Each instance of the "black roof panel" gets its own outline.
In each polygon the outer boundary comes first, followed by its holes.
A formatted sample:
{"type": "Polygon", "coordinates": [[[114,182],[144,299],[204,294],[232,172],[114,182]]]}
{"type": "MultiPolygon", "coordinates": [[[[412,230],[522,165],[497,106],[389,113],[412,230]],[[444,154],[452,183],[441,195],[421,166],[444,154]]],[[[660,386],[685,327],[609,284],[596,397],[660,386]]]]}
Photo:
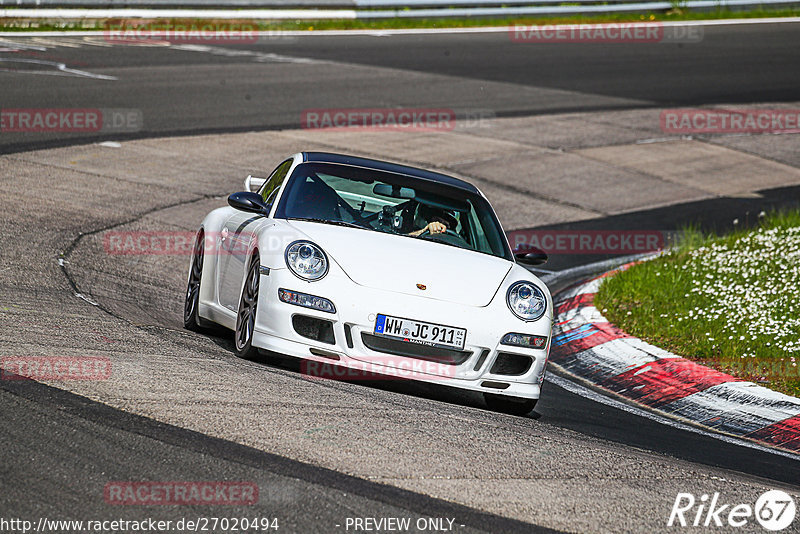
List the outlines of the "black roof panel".
{"type": "Polygon", "coordinates": [[[411,176],[441,183],[475,193],[478,192],[477,188],[473,185],[465,181],[443,174],[410,166],[354,156],[323,152],[303,152],[304,161],[309,162],[315,162],[334,163],[352,165],[369,168],[411,176]]]}

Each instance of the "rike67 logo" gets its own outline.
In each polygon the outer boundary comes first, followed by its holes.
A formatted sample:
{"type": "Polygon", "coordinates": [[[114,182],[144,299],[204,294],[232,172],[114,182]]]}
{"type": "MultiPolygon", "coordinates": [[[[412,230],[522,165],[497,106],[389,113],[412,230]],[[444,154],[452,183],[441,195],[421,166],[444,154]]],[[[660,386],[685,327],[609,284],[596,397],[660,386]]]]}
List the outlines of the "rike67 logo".
{"type": "Polygon", "coordinates": [[[691,493],[678,493],[673,506],[666,526],[697,527],[745,527],[752,524],[753,519],[768,531],[780,531],[785,529],[793,523],[796,513],[796,505],[792,496],[780,490],[772,490],[764,493],[756,501],[754,505],[744,503],[735,505],[725,503],[720,500],[720,494],[716,492],[712,495],[704,494],[698,499],[691,493]]]}

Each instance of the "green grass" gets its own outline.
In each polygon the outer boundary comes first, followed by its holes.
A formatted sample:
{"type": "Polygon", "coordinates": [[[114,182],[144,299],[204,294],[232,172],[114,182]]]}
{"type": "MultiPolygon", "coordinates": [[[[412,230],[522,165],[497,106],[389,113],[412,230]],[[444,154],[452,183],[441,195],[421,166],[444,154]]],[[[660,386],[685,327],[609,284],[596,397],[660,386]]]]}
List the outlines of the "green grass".
{"type": "Polygon", "coordinates": [[[800,396],[800,211],[787,211],[764,216],[759,226],[752,230],[740,230],[724,236],[704,235],[695,229],[686,230],[680,245],[669,253],[653,260],[640,263],[610,278],[601,285],[595,304],[607,319],[629,333],[660,347],[713,368],[794,396],[800,396]]]}
{"type": "MultiPolygon", "coordinates": [[[[252,23],[256,29],[263,31],[365,29],[370,30],[424,28],[444,28],[500,26],[597,23],[620,22],[702,20],[709,19],[731,19],[774,17],[791,17],[800,16],[800,8],[773,9],[757,9],[746,11],[719,10],[704,12],[694,12],[683,10],[672,10],[666,12],[628,13],[564,16],[515,17],[507,18],[477,18],[467,17],[451,18],[407,19],[401,18],[366,20],[296,20],[278,21],[260,20],[256,21],[199,19],[162,19],[160,23],[201,25],[208,24],[217,24],[221,27],[229,27],[233,24],[252,23]]],[[[77,20],[63,19],[53,20],[6,17],[0,21],[0,31],[62,31],[66,30],[85,31],[102,31],[107,21],[94,19],[77,20]]],[[[12,5],[5,8],[13,12],[12,5]]]]}

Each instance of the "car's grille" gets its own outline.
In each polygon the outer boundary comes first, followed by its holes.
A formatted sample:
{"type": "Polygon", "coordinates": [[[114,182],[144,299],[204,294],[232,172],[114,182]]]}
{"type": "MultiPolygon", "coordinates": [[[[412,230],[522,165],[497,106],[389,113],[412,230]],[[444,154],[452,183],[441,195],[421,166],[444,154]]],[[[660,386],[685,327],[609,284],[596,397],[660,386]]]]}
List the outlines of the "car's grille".
{"type": "Polygon", "coordinates": [[[471,355],[472,351],[463,351],[434,347],[391,339],[362,332],[361,337],[363,342],[366,347],[374,351],[401,356],[414,358],[452,365],[459,365],[465,362],[471,355]]]}

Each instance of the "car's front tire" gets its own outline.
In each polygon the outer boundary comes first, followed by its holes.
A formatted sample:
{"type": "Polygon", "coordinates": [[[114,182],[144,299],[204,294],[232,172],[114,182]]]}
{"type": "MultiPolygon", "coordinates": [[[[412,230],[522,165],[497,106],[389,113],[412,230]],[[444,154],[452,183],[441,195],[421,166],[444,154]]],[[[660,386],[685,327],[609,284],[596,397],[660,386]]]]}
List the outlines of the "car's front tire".
{"type": "Polygon", "coordinates": [[[208,325],[206,321],[199,317],[198,312],[199,298],[204,259],[204,233],[202,230],[198,232],[192,254],[192,258],[184,305],[184,328],[198,332],[204,330],[208,325]]]}
{"type": "Polygon", "coordinates": [[[493,411],[501,412],[513,415],[523,416],[529,414],[535,407],[537,403],[537,399],[528,399],[488,393],[484,393],[484,399],[488,407],[493,411]]]}
{"type": "Polygon", "coordinates": [[[258,349],[252,346],[259,292],[260,272],[260,264],[259,255],[256,250],[251,258],[240,300],[236,323],[234,339],[235,351],[240,358],[251,360],[258,356],[258,349]]]}

